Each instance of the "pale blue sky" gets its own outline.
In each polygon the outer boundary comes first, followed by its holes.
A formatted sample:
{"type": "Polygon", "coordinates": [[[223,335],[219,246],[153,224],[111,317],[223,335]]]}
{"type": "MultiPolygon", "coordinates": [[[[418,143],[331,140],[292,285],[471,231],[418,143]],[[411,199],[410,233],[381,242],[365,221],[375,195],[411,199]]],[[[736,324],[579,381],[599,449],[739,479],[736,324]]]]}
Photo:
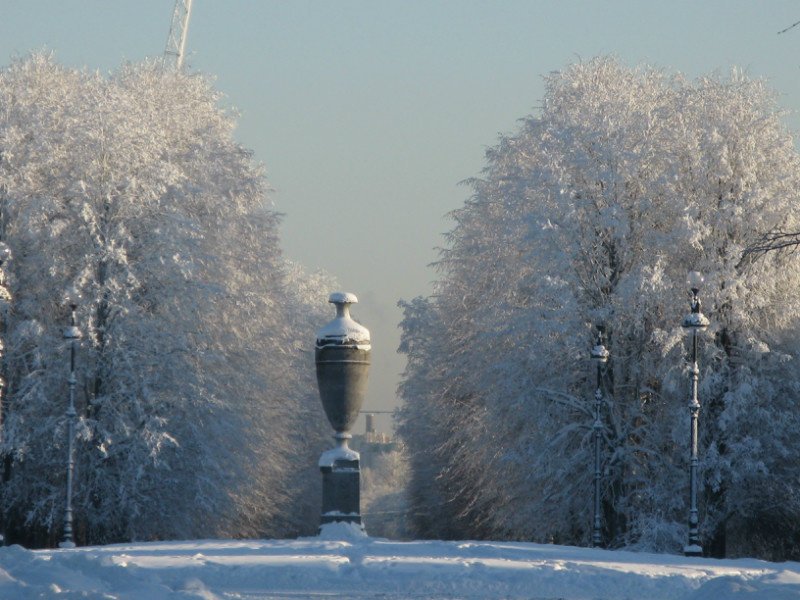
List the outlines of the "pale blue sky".
{"type": "MultiPolygon", "coordinates": [[[[286,214],[281,236],[286,255],[310,268],[325,268],[362,301],[352,312],[373,331],[374,364],[366,408],[383,409],[394,405],[394,392],[404,360],[394,352],[399,342],[397,299],[429,294],[435,273],[427,267],[451,224],[444,215],[467,199],[469,190],[458,182],[481,173],[484,148],[494,144],[499,133],[514,131],[518,119],[534,111],[543,93],[541,76],[575,61],[611,53],[631,65],[645,62],[693,76],[737,65],[753,76],[765,77],[780,94],[781,105],[794,112],[800,107],[800,28],[779,36],[775,33],[800,19],[800,4],[793,1],[551,1],[350,1],[195,0],[187,44],[190,68],[214,75],[229,104],[241,111],[238,137],[266,166],[276,208],[286,214]]],[[[47,46],[63,63],[109,71],[124,61],[162,55],[173,7],[173,0],[0,0],[0,55],[3,59],[47,46]]],[[[800,120],[795,114],[787,122],[798,129],[800,120]]]]}

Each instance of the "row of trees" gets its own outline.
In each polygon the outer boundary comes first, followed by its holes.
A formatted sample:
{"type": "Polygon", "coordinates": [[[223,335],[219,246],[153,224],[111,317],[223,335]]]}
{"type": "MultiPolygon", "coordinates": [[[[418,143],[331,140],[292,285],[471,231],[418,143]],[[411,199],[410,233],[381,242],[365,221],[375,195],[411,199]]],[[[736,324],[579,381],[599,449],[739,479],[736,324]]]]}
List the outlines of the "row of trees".
{"type": "Polygon", "coordinates": [[[604,532],[608,545],[676,551],[686,542],[689,412],[685,338],[679,324],[689,308],[685,279],[688,270],[705,272],[704,310],[713,322],[700,345],[701,451],[701,527],[706,550],[715,555],[744,553],[797,558],[800,536],[799,400],[800,396],[800,262],[789,254],[752,252],[799,228],[800,158],[770,89],[738,72],[694,80],[646,67],[630,69],[611,58],[600,58],[548,75],[541,110],[488,151],[483,177],[470,180],[473,196],[451,215],[456,223],[437,264],[439,277],[432,296],[404,303],[402,350],[408,357],[399,430],[411,454],[411,502],[418,536],[527,539],[588,545],[591,533],[593,367],[589,360],[594,323],[605,324],[612,358],[604,382],[604,532]]]}
{"type": "Polygon", "coordinates": [[[263,170],[232,138],[233,117],[220,108],[220,96],[204,76],[164,72],[156,62],[124,66],[108,76],[59,66],[49,55],[37,54],[14,61],[0,72],[0,238],[12,248],[13,259],[4,265],[12,299],[2,319],[6,389],[2,404],[3,483],[0,492],[0,511],[9,540],[29,544],[53,544],[60,534],[64,503],[67,362],[61,331],[69,316],[62,295],[74,285],[82,294],[77,316],[84,338],[79,352],[78,435],[75,501],[77,539],[83,543],[178,537],[293,534],[314,528],[318,508],[313,490],[319,479],[314,465],[326,431],[306,350],[316,325],[327,320],[325,293],[332,287],[320,276],[310,277],[281,258],[278,236],[279,216],[266,205],[263,170]]]}

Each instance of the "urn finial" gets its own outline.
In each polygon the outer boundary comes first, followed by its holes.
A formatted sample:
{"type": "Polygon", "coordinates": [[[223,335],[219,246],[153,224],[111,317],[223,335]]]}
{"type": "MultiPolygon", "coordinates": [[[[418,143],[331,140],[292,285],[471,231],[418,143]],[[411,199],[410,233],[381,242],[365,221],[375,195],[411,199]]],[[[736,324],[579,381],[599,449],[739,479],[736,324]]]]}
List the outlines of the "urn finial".
{"type": "Polygon", "coordinates": [[[370,351],[370,331],[351,318],[349,306],[358,302],[356,294],[341,292],[335,292],[330,295],[329,302],[336,306],[336,314],[335,318],[319,330],[316,335],[316,349],[332,346],[361,348],[366,351],[370,351]]]}

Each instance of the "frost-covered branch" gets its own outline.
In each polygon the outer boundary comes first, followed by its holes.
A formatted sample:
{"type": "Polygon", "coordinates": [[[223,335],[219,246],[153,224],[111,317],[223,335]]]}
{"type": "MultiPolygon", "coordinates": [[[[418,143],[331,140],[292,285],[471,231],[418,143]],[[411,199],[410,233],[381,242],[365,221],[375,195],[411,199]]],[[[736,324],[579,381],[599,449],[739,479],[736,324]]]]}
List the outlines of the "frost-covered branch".
{"type": "Polygon", "coordinates": [[[800,245],[800,232],[795,231],[789,232],[780,230],[776,230],[763,235],[754,243],[748,246],[742,254],[741,264],[751,263],[766,254],[772,252],[786,252],[795,253],[800,245]]]}
{"type": "Polygon", "coordinates": [[[778,32],[776,33],[780,35],[787,32],[800,25],[800,21],[798,21],[778,32]]]}

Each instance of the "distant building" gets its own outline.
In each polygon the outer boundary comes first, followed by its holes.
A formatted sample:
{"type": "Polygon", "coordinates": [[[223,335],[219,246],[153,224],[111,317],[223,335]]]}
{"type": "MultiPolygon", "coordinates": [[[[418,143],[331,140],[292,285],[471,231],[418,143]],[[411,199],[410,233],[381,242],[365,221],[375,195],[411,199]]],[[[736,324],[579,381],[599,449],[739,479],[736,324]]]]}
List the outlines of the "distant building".
{"type": "Polygon", "coordinates": [[[376,464],[376,458],[383,454],[401,450],[401,443],[392,439],[391,435],[383,432],[377,432],[375,428],[375,415],[368,412],[365,416],[365,430],[364,434],[354,434],[352,440],[351,447],[361,454],[361,463],[362,467],[371,468],[375,468],[376,464]]]}

